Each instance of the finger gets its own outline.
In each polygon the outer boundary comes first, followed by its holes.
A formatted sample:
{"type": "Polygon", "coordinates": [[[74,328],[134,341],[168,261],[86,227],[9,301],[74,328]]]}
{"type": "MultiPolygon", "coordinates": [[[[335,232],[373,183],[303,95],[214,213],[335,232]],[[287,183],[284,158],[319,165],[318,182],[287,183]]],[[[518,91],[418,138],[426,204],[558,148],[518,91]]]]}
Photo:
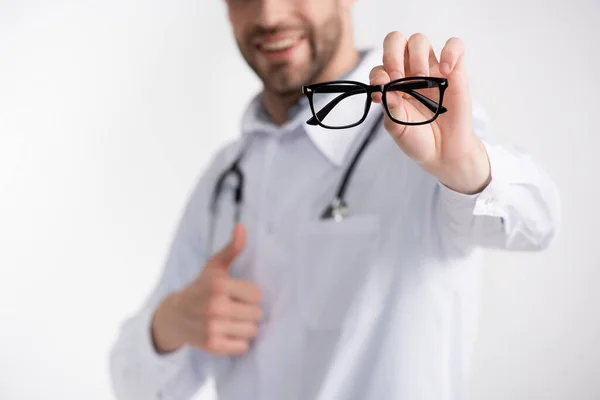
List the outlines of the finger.
{"type": "Polygon", "coordinates": [[[246,244],[246,234],[245,227],[241,224],[236,224],[233,230],[231,239],[224,247],[213,255],[212,259],[214,262],[210,264],[213,265],[228,269],[231,264],[235,259],[243,250],[246,244]]]}
{"type": "Polygon", "coordinates": [[[450,38],[446,43],[441,53],[440,58],[440,71],[443,75],[448,76],[452,74],[458,66],[459,68],[463,66],[461,61],[465,53],[465,48],[463,42],[458,38],[450,38]]]}
{"type": "Polygon", "coordinates": [[[216,337],[223,337],[247,339],[256,337],[258,331],[258,327],[256,323],[247,321],[235,321],[224,319],[210,319],[205,327],[205,335],[209,340],[216,337]]]}
{"type": "Polygon", "coordinates": [[[230,319],[242,321],[259,321],[262,317],[262,310],[255,302],[245,302],[233,300],[229,295],[217,294],[208,301],[203,309],[198,310],[201,316],[205,318],[230,319]]]}
{"type": "Polygon", "coordinates": [[[229,286],[228,293],[231,298],[243,302],[253,304],[259,304],[261,300],[262,296],[261,290],[254,284],[248,281],[243,280],[231,279],[229,286]]]}
{"type": "MultiPolygon", "coordinates": [[[[373,85],[384,85],[390,81],[390,78],[383,65],[379,65],[372,69],[369,76],[370,84],[373,85]]],[[[381,103],[382,99],[382,93],[376,92],[372,94],[372,98],[373,102],[377,103],[381,103]]]]}
{"type": "Polygon", "coordinates": [[[407,76],[431,76],[431,67],[436,67],[437,63],[437,59],[434,52],[431,44],[428,38],[424,35],[420,33],[416,33],[410,37],[407,43],[408,53],[408,67],[407,76]]]}
{"type": "Polygon", "coordinates": [[[226,329],[224,333],[227,337],[235,339],[252,339],[256,337],[258,333],[258,327],[256,323],[247,321],[229,321],[226,325],[226,329]]]}
{"type": "Polygon", "coordinates": [[[257,322],[261,320],[263,313],[260,307],[256,305],[248,303],[237,301],[231,301],[230,304],[229,317],[234,320],[241,321],[257,322]]]}
{"type": "Polygon", "coordinates": [[[386,35],[383,44],[383,65],[391,80],[399,79],[405,77],[405,53],[407,49],[407,39],[399,32],[395,31],[386,35]]]}
{"type": "Polygon", "coordinates": [[[213,354],[222,355],[238,355],[246,353],[249,347],[248,342],[246,339],[223,336],[208,337],[210,338],[204,343],[198,345],[199,348],[213,354]]]}

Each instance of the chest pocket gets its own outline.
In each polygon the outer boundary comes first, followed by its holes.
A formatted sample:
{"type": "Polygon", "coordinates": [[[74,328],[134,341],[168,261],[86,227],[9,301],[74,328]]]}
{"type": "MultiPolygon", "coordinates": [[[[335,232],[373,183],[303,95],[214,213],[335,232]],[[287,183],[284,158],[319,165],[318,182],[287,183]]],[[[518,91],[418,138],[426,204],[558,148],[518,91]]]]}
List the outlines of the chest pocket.
{"type": "Polygon", "coordinates": [[[294,269],[297,275],[296,284],[298,306],[304,323],[308,329],[321,330],[339,329],[349,317],[359,298],[359,293],[365,282],[370,270],[374,267],[380,243],[380,224],[379,215],[352,216],[338,223],[332,220],[307,222],[300,226],[293,256],[294,269]]]}

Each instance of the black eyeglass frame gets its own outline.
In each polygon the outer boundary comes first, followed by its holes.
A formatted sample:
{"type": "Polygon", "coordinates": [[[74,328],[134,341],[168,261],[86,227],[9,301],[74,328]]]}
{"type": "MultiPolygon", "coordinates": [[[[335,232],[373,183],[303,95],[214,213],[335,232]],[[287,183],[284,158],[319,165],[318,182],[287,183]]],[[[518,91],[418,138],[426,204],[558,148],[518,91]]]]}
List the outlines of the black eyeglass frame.
{"type": "Polygon", "coordinates": [[[368,115],[372,102],[372,94],[377,92],[382,93],[382,102],[386,112],[392,121],[398,124],[412,126],[429,124],[435,120],[441,114],[448,111],[442,104],[445,91],[448,86],[448,79],[439,77],[406,77],[391,81],[384,85],[371,85],[356,81],[348,80],[339,80],[323,82],[309,85],[302,86],[302,93],[308,98],[313,117],[305,122],[310,125],[319,125],[327,129],[347,129],[362,124],[368,115]],[[439,91],[439,104],[417,92],[408,93],[432,111],[434,114],[430,119],[422,122],[404,122],[394,118],[388,106],[387,99],[387,93],[390,87],[403,83],[410,83],[411,81],[420,82],[426,81],[431,84],[435,84],[439,91]],[[366,92],[367,96],[364,112],[362,118],[355,123],[343,126],[329,126],[321,121],[340,101],[349,96],[366,92]],[[313,97],[315,90],[322,89],[328,86],[334,86],[340,84],[351,87],[352,84],[357,87],[358,92],[348,94],[348,92],[343,93],[323,107],[319,112],[315,112],[313,97]],[[435,106],[435,110],[431,109],[435,106]]]}

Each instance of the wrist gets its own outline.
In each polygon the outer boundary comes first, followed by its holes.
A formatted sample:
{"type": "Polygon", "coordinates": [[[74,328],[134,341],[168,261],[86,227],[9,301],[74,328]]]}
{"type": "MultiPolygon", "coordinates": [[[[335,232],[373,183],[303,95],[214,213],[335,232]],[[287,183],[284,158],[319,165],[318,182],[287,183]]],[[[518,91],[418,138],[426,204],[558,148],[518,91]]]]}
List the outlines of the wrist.
{"type": "Polygon", "coordinates": [[[464,194],[471,195],[479,193],[485,189],[491,181],[491,168],[489,158],[483,142],[477,139],[472,151],[449,166],[444,166],[441,170],[440,174],[436,176],[441,183],[452,190],[464,194]]]}
{"type": "Polygon", "coordinates": [[[174,352],[183,346],[183,341],[178,337],[176,328],[174,329],[173,317],[176,312],[175,301],[176,303],[175,294],[171,294],[166,297],[159,305],[153,315],[151,325],[151,335],[152,341],[155,351],[159,354],[164,354],[174,352]]]}

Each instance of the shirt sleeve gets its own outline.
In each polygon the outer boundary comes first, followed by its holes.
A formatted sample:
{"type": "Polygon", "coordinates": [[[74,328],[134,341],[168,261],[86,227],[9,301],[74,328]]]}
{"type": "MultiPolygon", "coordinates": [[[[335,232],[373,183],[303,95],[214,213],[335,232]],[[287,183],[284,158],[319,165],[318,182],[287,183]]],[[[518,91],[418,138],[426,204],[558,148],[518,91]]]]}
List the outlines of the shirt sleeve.
{"type": "Polygon", "coordinates": [[[548,248],[558,234],[561,219],[559,194],[556,186],[532,156],[523,151],[499,143],[495,143],[490,133],[486,118],[481,115],[474,115],[474,126],[487,151],[491,168],[491,182],[481,193],[469,195],[456,192],[437,181],[437,219],[442,241],[461,250],[478,247],[507,250],[542,250],[548,248]]]}
{"type": "Polygon", "coordinates": [[[110,353],[109,365],[113,391],[118,400],[181,400],[191,398],[207,380],[211,371],[211,362],[212,356],[197,349],[185,346],[172,353],[164,354],[157,353],[152,340],[151,325],[155,310],[162,300],[173,291],[181,289],[199,274],[206,260],[203,227],[207,226],[208,194],[212,193],[213,177],[220,172],[220,166],[224,163],[214,160],[207,172],[200,178],[187,203],[178,225],[160,278],[139,311],[123,323],[110,353]]]}

